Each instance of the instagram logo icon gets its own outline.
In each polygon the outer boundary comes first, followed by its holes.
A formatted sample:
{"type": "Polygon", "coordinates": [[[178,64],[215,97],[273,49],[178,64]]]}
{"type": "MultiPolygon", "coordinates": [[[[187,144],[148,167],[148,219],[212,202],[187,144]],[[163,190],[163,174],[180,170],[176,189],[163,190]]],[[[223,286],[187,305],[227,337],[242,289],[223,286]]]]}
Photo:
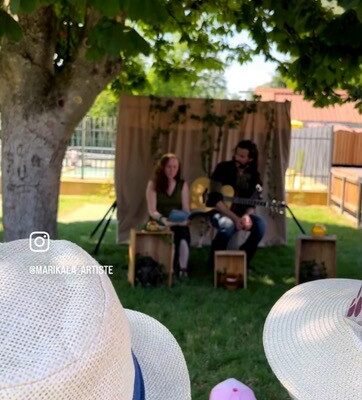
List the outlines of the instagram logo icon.
{"type": "Polygon", "coordinates": [[[36,252],[45,252],[49,250],[50,240],[49,233],[48,233],[44,231],[35,231],[30,234],[29,239],[29,246],[31,251],[36,252]]]}

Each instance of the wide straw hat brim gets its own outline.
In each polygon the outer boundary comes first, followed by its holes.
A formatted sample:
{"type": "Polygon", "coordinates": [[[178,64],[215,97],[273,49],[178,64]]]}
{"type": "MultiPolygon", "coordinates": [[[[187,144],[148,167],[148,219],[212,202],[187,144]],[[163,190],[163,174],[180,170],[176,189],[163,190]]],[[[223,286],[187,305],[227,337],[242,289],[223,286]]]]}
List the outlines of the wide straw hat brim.
{"type": "Polygon", "coordinates": [[[296,400],[356,400],[362,398],[362,350],[357,337],[344,317],[352,300],[356,295],[361,285],[361,281],[348,279],[325,279],[299,285],[290,290],[281,297],[273,307],[265,322],[263,338],[265,354],[273,371],[282,384],[296,400]]]}
{"type": "Polygon", "coordinates": [[[191,399],[190,382],[186,363],[181,349],[174,337],[166,327],[153,318],[139,312],[126,309],[126,314],[129,321],[131,333],[132,350],[136,356],[141,368],[145,385],[146,400],[187,400],[191,399]]]}
{"type": "Polygon", "coordinates": [[[66,241],[51,241],[47,252],[32,252],[28,239],[0,244],[0,400],[48,399],[53,400],[132,400],[135,374],[131,350],[136,356],[142,369],[146,392],[146,400],[191,400],[189,377],[185,360],[179,346],[169,330],[156,320],[141,313],[123,309],[109,277],[103,273],[81,273],[86,266],[100,266],[93,258],[76,244],[66,241]],[[35,267],[73,267],[77,273],[32,273],[35,267]]]}

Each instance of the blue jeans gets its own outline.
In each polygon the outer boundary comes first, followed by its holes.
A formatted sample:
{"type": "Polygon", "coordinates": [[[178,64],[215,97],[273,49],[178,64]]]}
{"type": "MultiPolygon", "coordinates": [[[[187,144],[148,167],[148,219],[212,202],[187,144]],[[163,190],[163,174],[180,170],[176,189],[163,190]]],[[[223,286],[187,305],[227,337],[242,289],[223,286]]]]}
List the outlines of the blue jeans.
{"type": "MultiPolygon", "coordinates": [[[[211,219],[211,223],[218,231],[211,245],[211,258],[213,261],[214,252],[218,250],[225,250],[231,237],[237,232],[234,222],[230,218],[216,212],[211,219]]],[[[250,266],[250,261],[254,256],[258,246],[266,231],[266,223],[262,218],[252,213],[250,217],[252,221],[252,226],[250,230],[250,234],[245,242],[240,246],[240,250],[244,250],[247,255],[247,265],[250,266]]]]}

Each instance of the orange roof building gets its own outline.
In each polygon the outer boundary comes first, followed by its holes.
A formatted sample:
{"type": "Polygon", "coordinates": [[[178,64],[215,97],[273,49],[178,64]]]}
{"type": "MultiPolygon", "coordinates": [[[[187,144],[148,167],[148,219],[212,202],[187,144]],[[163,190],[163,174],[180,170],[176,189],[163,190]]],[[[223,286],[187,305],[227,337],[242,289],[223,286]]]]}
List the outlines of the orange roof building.
{"type": "Polygon", "coordinates": [[[305,122],[328,123],[342,123],[362,125],[362,116],[355,107],[355,103],[349,103],[321,108],[313,106],[313,102],[305,100],[301,94],[294,93],[291,89],[285,88],[279,88],[257,87],[254,92],[257,95],[261,96],[261,101],[276,101],[278,102],[291,101],[291,120],[297,120],[305,122]]]}

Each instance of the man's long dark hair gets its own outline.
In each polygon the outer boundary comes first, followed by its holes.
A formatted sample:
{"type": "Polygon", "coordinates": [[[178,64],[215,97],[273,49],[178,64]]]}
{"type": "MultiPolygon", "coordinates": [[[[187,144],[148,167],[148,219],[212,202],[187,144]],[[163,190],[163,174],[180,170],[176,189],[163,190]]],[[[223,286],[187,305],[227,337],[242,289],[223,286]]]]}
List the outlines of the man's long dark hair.
{"type": "Polygon", "coordinates": [[[249,157],[253,160],[248,163],[248,168],[253,172],[257,172],[258,170],[258,150],[256,144],[250,140],[241,140],[237,145],[235,149],[235,153],[238,148],[243,149],[245,149],[249,151],[249,157]]]}
{"type": "Polygon", "coordinates": [[[167,153],[162,156],[158,162],[155,169],[153,180],[154,188],[157,193],[167,193],[168,185],[168,179],[164,172],[167,164],[170,159],[174,158],[178,160],[179,168],[176,176],[175,177],[176,182],[179,182],[181,179],[181,164],[179,158],[175,154],[171,153],[167,153]]]}

